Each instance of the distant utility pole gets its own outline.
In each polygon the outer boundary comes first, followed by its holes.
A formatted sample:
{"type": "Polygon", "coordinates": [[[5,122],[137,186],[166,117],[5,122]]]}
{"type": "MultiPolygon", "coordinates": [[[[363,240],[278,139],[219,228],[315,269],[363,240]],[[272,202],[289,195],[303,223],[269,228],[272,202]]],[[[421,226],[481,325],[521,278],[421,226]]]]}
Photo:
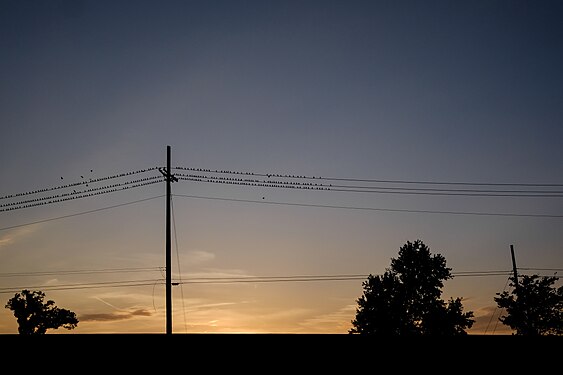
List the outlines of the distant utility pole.
{"type": "Polygon", "coordinates": [[[518,287],[518,279],[516,263],[515,258],[514,249],[512,243],[510,246],[512,260],[514,277],[515,287],[516,290],[518,287]]]}
{"type": "Polygon", "coordinates": [[[177,182],[178,180],[171,172],[171,147],[167,145],[167,166],[165,170],[159,167],[159,171],[166,177],[166,334],[172,334],[172,293],[171,270],[171,222],[170,218],[171,212],[171,182],[177,182]]]}

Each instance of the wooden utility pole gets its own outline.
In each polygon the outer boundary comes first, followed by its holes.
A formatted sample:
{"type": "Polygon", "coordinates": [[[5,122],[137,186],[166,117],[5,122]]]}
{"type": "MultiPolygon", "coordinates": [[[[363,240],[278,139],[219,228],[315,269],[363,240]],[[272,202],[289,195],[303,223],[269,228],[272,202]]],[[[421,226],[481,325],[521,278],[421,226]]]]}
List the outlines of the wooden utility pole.
{"type": "Polygon", "coordinates": [[[518,280],[517,269],[515,259],[514,249],[512,243],[510,246],[512,261],[514,277],[515,289],[519,288],[518,287],[518,280]]]}
{"type": "Polygon", "coordinates": [[[171,270],[171,222],[170,218],[171,212],[171,183],[179,180],[171,173],[171,147],[167,145],[167,166],[165,170],[159,168],[159,171],[166,177],[166,334],[172,334],[172,293],[171,270]]]}
{"type": "Polygon", "coordinates": [[[170,158],[171,150],[170,146],[167,146],[167,158],[166,181],[166,334],[172,334],[172,301],[171,278],[171,222],[170,218],[171,214],[171,184],[170,173],[171,163],[170,158]]]}

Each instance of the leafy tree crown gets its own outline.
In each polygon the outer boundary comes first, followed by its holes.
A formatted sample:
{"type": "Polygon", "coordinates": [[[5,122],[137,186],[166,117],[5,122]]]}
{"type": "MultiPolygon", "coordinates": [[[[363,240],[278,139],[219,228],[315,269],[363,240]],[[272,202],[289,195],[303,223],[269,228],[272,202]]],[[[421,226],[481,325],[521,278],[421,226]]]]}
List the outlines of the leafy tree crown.
{"type": "Polygon", "coordinates": [[[57,329],[62,326],[64,328],[70,330],[75,328],[78,324],[78,320],[74,312],[55,306],[54,301],[50,300],[44,302],[45,294],[40,291],[34,291],[24,290],[20,293],[16,293],[7,303],[5,307],[13,311],[18,323],[18,332],[25,335],[38,334],[45,334],[48,329],[57,329]]]}

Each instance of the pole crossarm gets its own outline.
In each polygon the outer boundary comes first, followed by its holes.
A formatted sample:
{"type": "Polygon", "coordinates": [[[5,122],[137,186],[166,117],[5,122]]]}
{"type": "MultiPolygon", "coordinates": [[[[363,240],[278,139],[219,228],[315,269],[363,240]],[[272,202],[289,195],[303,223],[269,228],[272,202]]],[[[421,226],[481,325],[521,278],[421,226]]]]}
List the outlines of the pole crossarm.
{"type": "Polygon", "coordinates": [[[174,182],[178,182],[178,178],[173,174],[170,174],[167,170],[167,168],[165,168],[159,167],[158,169],[161,174],[168,180],[166,181],[174,182]]]}

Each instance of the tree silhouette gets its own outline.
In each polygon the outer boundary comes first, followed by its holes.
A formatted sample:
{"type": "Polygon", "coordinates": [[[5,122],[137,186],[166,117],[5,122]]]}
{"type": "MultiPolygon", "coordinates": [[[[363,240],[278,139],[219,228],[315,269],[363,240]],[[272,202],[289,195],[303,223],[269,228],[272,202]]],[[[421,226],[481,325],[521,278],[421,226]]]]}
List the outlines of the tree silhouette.
{"type": "Polygon", "coordinates": [[[493,298],[497,303],[498,307],[506,309],[507,315],[500,317],[499,320],[504,324],[515,330],[517,335],[527,335],[531,336],[544,335],[563,335],[563,286],[557,288],[552,285],[558,280],[558,277],[542,277],[538,275],[525,275],[521,277],[520,282],[516,285],[514,277],[510,278],[511,282],[510,285],[515,287],[510,294],[506,290],[502,293],[497,293],[498,297],[493,298]]]}
{"type": "Polygon", "coordinates": [[[19,333],[28,335],[35,334],[45,334],[48,329],[57,329],[62,326],[68,330],[76,328],[78,321],[74,312],[56,307],[53,300],[44,301],[45,294],[40,291],[34,291],[24,290],[20,293],[16,293],[15,296],[8,301],[5,307],[13,311],[19,325],[18,330],[19,333]]]}
{"type": "Polygon", "coordinates": [[[446,267],[445,258],[439,254],[431,255],[430,250],[421,240],[417,240],[413,243],[408,241],[400,248],[398,258],[391,260],[391,266],[382,276],[374,276],[370,274],[362,284],[364,290],[363,294],[357,301],[356,317],[352,322],[353,328],[348,331],[352,334],[409,335],[462,335],[474,324],[473,312],[463,312],[461,298],[451,299],[447,303],[440,299],[444,280],[452,278],[451,269],[446,267]]]}

